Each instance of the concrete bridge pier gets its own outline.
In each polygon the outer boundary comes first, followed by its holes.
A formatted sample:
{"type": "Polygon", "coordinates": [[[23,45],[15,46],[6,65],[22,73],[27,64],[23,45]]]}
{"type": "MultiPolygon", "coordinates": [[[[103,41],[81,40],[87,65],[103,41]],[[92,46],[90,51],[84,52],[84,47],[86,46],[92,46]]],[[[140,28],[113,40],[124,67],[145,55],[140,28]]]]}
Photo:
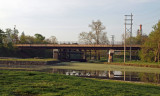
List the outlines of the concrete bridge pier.
{"type": "Polygon", "coordinates": [[[110,49],[109,52],[108,62],[113,62],[113,58],[114,50],[112,49],[110,49]]]}
{"type": "Polygon", "coordinates": [[[58,61],[58,52],[59,54],[58,49],[53,49],[53,59],[57,59],[58,61]]]}

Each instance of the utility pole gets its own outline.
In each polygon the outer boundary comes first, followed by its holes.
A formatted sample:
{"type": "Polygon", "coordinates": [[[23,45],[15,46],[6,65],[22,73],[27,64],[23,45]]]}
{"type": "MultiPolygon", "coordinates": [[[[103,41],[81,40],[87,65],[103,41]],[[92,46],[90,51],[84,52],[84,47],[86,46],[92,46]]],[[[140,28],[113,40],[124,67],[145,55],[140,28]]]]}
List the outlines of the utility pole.
{"type": "Polygon", "coordinates": [[[124,40],[124,64],[125,62],[125,58],[126,56],[125,57],[126,53],[125,55],[126,47],[126,43],[125,45],[126,41],[126,15],[125,18],[125,27],[124,40]]]}
{"type": "Polygon", "coordinates": [[[132,59],[131,55],[132,57],[132,46],[131,48],[132,42],[132,24],[133,26],[132,20],[133,22],[132,16],[133,18],[132,12],[131,15],[125,15],[125,32],[124,36],[125,34],[124,39],[124,62],[125,64],[125,59],[126,55],[125,57],[126,53],[125,55],[126,47],[126,39],[125,41],[126,37],[126,33],[129,32],[130,34],[130,62],[132,59]],[[128,24],[129,26],[130,27],[127,26],[128,24]]]}
{"type": "Polygon", "coordinates": [[[114,44],[114,35],[111,35],[112,40],[111,43],[113,46],[114,44]]]}
{"type": "Polygon", "coordinates": [[[158,63],[159,65],[159,60],[160,48],[160,42],[158,42],[158,63]]]}

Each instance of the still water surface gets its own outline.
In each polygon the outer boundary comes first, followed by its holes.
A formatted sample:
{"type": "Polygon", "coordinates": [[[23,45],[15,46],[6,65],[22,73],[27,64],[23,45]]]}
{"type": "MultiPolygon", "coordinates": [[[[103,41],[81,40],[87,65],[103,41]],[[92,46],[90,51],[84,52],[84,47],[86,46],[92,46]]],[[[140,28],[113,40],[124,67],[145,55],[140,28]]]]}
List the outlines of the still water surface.
{"type": "Polygon", "coordinates": [[[69,75],[81,77],[94,78],[104,79],[117,80],[129,81],[140,82],[145,82],[156,83],[160,83],[160,82],[159,78],[160,74],[156,73],[150,73],[136,72],[120,71],[112,71],[108,70],[104,71],[94,70],[81,70],[65,69],[56,69],[52,68],[54,69],[48,69],[42,70],[40,71],[54,73],[69,75]]]}
{"type": "Polygon", "coordinates": [[[97,78],[102,79],[119,80],[127,81],[142,82],[159,83],[160,83],[160,78],[159,80],[160,74],[158,73],[152,73],[136,72],[126,71],[122,71],[116,70],[118,71],[107,70],[104,71],[100,70],[78,70],[68,69],[64,69],[48,68],[47,66],[31,65],[0,65],[0,68],[4,67],[7,68],[24,68],[22,69],[15,69],[18,70],[24,70],[28,68],[33,68],[30,70],[36,71],[45,72],[61,74],[75,76],[89,78],[97,78]],[[41,69],[38,69],[39,68],[41,69]]]}

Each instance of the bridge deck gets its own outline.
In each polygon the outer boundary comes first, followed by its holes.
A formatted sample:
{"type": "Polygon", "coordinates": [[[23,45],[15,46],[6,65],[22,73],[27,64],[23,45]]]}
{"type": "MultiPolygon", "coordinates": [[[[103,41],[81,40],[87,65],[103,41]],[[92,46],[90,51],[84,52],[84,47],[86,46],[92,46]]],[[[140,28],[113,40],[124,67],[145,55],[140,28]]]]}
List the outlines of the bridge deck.
{"type": "MultiPolygon", "coordinates": [[[[13,46],[20,48],[39,48],[54,49],[63,49],[61,48],[68,49],[100,49],[98,50],[107,49],[122,50],[124,50],[124,45],[83,45],[73,44],[75,45],[71,44],[16,44],[13,46]]],[[[129,48],[132,47],[132,50],[137,50],[141,48],[141,45],[133,45],[129,46],[131,45],[126,45],[126,50],[127,50],[131,49],[129,48]]]]}

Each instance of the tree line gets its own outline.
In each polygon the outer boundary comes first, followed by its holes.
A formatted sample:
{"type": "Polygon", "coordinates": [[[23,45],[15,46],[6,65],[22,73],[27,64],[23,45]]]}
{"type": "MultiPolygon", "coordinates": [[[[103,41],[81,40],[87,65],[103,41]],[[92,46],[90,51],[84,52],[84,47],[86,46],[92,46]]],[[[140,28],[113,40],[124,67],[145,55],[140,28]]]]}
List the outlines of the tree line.
{"type": "Polygon", "coordinates": [[[25,34],[23,31],[22,34],[19,36],[18,37],[19,33],[18,29],[14,28],[13,30],[9,28],[7,28],[4,32],[1,28],[0,31],[0,43],[1,45],[5,45],[9,43],[16,44],[39,44],[43,43],[42,44],[46,43],[50,43],[55,44],[58,42],[56,37],[55,36],[51,36],[51,37],[46,39],[45,36],[41,35],[43,34],[36,33],[34,36],[26,35],[25,34]]]}
{"type": "MultiPolygon", "coordinates": [[[[45,52],[45,50],[40,50],[40,52],[35,51],[37,52],[34,54],[33,54],[35,50],[31,50],[26,52],[24,51],[26,50],[19,50],[13,47],[13,44],[48,44],[46,43],[56,44],[58,43],[57,38],[54,36],[49,37],[51,38],[44,38],[46,37],[38,33],[33,36],[27,35],[23,32],[22,33],[19,37],[19,33],[18,29],[14,28],[13,30],[9,28],[7,28],[4,32],[1,28],[0,31],[0,56],[17,56],[18,52],[21,51],[30,55],[32,55],[32,57],[40,55],[40,56],[44,56],[45,52]]],[[[156,62],[159,60],[160,44],[160,22],[159,20],[157,24],[153,26],[153,28],[152,32],[148,35],[143,35],[143,34],[132,37],[129,36],[129,33],[126,34],[126,39],[122,33],[122,40],[124,40],[125,38],[126,44],[141,44],[142,46],[141,50],[139,50],[138,54],[139,58],[143,61],[152,62],[156,62]]],[[[107,33],[104,31],[106,28],[100,20],[96,20],[98,21],[92,21],[92,22],[89,26],[91,29],[91,31],[87,32],[81,32],[79,35],[79,42],[85,44],[109,44],[109,41],[107,37],[107,33]]],[[[49,54],[48,56],[51,56],[51,53],[46,53],[49,54]]],[[[47,50],[47,52],[51,52],[49,51],[47,50]]],[[[18,56],[22,56],[20,55],[18,55],[18,56]]],[[[45,56],[47,57],[47,55],[45,56]]]]}
{"type": "Polygon", "coordinates": [[[14,47],[13,48],[13,44],[49,44],[47,43],[52,44],[57,44],[57,42],[58,42],[56,37],[54,36],[49,37],[51,38],[44,38],[46,37],[38,33],[37,32],[34,36],[26,35],[25,35],[24,31],[19,37],[19,33],[18,29],[14,28],[13,31],[11,28],[7,28],[5,31],[1,29],[0,30],[0,56],[3,57],[19,57],[23,58],[36,57],[50,57],[51,59],[52,55],[52,51],[51,50],[39,49],[40,50],[30,49],[25,50],[21,49],[18,49],[14,47]]]}

